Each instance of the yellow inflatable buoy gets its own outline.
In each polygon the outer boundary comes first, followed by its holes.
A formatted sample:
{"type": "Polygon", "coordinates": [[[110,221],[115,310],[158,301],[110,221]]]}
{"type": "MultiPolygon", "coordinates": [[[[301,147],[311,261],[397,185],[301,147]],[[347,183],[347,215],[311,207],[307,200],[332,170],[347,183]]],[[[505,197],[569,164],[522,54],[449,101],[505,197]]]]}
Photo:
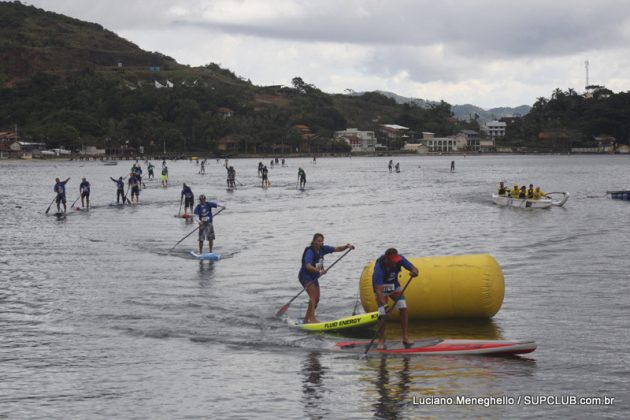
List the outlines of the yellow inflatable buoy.
{"type": "MultiPolygon", "coordinates": [[[[504,296],[504,278],[501,268],[493,257],[487,254],[473,254],[469,255],[425,257],[407,259],[420,270],[420,275],[412,280],[405,292],[409,319],[482,318],[490,318],[498,312],[502,304],[504,296]]],[[[378,310],[372,286],[372,277],[375,261],[371,261],[363,270],[359,284],[362,306],[367,313],[378,310]]],[[[409,272],[403,268],[399,276],[399,282],[403,288],[409,279],[409,272]]],[[[393,309],[390,313],[391,318],[398,319],[398,309],[393,309]]]]}

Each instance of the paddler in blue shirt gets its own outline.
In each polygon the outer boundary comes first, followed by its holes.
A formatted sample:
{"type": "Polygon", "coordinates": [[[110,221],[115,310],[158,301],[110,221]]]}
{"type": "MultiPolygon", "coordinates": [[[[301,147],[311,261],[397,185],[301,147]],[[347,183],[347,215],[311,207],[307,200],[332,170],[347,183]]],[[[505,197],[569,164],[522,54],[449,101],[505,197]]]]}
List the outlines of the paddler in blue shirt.
{"type": "Polygon", "coordinates": [[[118,181],[112,177],[109,178],[113,181],[113,182],[117,184],[117,194],[116,201],[117,199],[117,204],[120,204],[119,200],[122,199],[124,205],[125,204],[124,181],[123,177],[119,177],[118,181]]]}
{"type": "Polygon", "coordinates": [[[319,323],[315,316],[315,311],[318,305],[320,297],[320,288],[318,279],[327,272],[323,265],[324,261],[324,256],[333,252],[339,252],[348,249],[354,249],[354,246],[348,243],[344,245],[335,247],[324,245],[324,236],[320,233],[315,233],[310,246],[305,248],[302,257],[302,262],[298,277],[299,281],[306,290],[309,297],[309,303],[304,318],[304,323],[319,323]]]}
{"type": "MultiPolygon", "coordinates": [[[[403,267],[409,271],[411,278],[418,276],[419,270],[412,264],[394,248],[390,248],[386,250],[385,254],[378,258],[374,267],[372,278],[372,283],[378,308],[379,319],[387,316],[387,298],[394,300],[399,311],[402,330],[402,342],[407,349],[413,345],[408,336],[408,314],[406,302],[398,278],[400,272],[403,267]]],[[[382,325],[378,332],[378,349],[385,349],[385,328],[386,322],[381,322],[382,325]]]]}
{"type": "Polygon", "coordinates": [[[199,204],[195,207],[194,214],[194,218],[199,226],[199,253],[203,254],[203,246],[204,240],[208,240],[208,252],[212,254],[213,248],[213,242],[215,238],[212,217],[212,208],[225,208],[225,206],[220,206],[214,202],[206,202],[206,196],[202,193],[199,197],[199,204]]]}
{"type": "Polygon", "coordinates": [[[86,179],[84,176],[81,183],[79,187],[80,190],[81,204],[84,209],[87,205],[88,210],[90,206],[89,204],[90,184],[86,179]],[[85,198],[85,203],[84,201],[85,198]]]}
{"type": "Polygon", "coordinates": [[[139,188],[140,182],[137,176],[138,175],[134,173],[130,173],[128,181],[129,188],[131,189],[131,200],[132,202],[135,195],[136,200],[135,200],[137,204],[139,201],[139,188]]]}
{"type": "Polygon", "coordinates": [[[56,205],[59,214],[60,211],[60,203],[63,203],[64,213],[65,214],[67,210],[66,205],[66,192],[65,187],[66,183],[70,180],[70,176],[64,181],[62,181],[58,178],[55,179],[56,183],[53,189],[56,194],[57,192],[56,201],[56,205]]]}
{"type": "Polygon", "coordinates": [[[191,189],[187,184],[183,183],[183,187],[181,193],[180,204],[182,198],[184,201],[184,215],[188,215],[188,208],[190,208],[191,213],[193,212],[194,200],[194,195],[191,189]]]}

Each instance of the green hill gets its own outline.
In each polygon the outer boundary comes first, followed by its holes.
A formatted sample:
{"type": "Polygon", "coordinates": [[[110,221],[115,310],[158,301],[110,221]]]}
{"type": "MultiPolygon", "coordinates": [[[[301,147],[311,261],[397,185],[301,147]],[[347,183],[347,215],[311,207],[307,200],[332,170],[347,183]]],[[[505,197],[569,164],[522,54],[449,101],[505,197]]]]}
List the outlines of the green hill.
{"type": "MultiPolygon", "coordinates": [[[[396,124],[408,127],[413,132],[429,131],[439,136],[451,135],[462,129],[479,129],[478,121],[466,122],[454,118],[453,109],[448,103],[401,103],[379,92],[370,92],[359,95],[329,95],[295,76],[290,86],[258,86],[213,63],[199,67],[185,66],[158,52],[148,52],[94,23],[89,23],[15,2],[0,2],[0,18],[3,24],[0,30],[0,131],[18,126],[23,137],[55,146],[77,147],[91,145],[114,150],[132,150],[142,146],[148,153],[159,153],[167,144],[167,150],[208,153],[226,153],[346,152],[350,146],[332,139],[334,131],[352,127],[376,132],[379,143],[397,147],[403,144],[378,138],[380,124],[396,124]]],[[[566,147],[571,144],[591,145],[593,136],[608,133],[624,144],[628,142],[630,106],[627,93],[615,94],[602,87],[589,97],[556,90],[549,100],[541,98],[524,118],[515,120],[508,127],[505,143],[519,147],[541,146],[539,133],[547,131],[546,138],[559,138],[552,147],[566,147]]]]}
{"type": "Polygon", "coordinates": [[[236,152],[273,152],[294,150],[347,151],[348,146],[330,140],[334,131],[351,127],[377,131],[379,124],[390,123],[405,125],[414,130],[429,129],[439,134],[450,134],[460,128],[451,118],[450,105],[442,103],[429,109],[396,102],[377,93],[370,93],[360,96],[328,95],[296,76],[291,87],[259,87],[214,63],[194,68],[179,64],[173,59],[157,52],[146,52],[97,24],[89,23],[15,2],[1,2],[0,17],[5,24],[0,30],[0,127],[8,128],[18,124],[22,135],[54,145],[95,145],[108,148],[144,146],[150,152],[167,143],[169,150],[216,152],[221,139],[230,139],[236,152]],[[226,119],[225,109],[234,116],[226,119]]]}
{"type": "Polygon", "coordinates": [[[141,50],[134,44],[121,38],[97,24],[89,23],[15,2],[11,3],[3,2],[0,6],[0,18],[3,24],[0,28],[0,80],[4,83],[20,78],[28,77],[40,72],[54,72],[63,73],[89,70],[103,70],[116,68],[120,62],[124,67],[141,67],[147,69],[151,66],[160,66],[167,69],[183,68],[171,58],[158,53],[152,53],[141,50]]]}

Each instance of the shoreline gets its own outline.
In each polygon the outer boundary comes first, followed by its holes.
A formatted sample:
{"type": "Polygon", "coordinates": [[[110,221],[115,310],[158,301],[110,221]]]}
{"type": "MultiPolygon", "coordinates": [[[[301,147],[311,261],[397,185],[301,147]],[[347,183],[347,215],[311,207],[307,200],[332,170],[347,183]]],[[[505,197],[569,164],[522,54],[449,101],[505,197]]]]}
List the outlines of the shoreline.
{"type": "Polygon", "coordinates": [[[531,155],[564,156],[628,156],[630,153],[611,153],[607,152],[595,153],[546,152],[486,152],[482,153],[476,152],[456,152],[426,153],[422,154],[392,151],[394,152],[365,153],[361,152],[349,154],[331,153],[277,155],[269,154],[250,154],[240,153],[209,157],[205,156],[199,153],[132,156],[112,156],[98,157],[68,156],[69,155],[24,158],[20,157],[10,157],[4,156],[0,158],[0,162],[9,161],[65,161],[98,162],[104,163],[108,162],[131,161],[155,161],[166,160],[170,161],[185,160],[198,160],[251,159],[271,159],[310,158],[314,157],[321,158],[384,157],[405,156],[430,157],[456,157],[479,156],[520,156],[531,155]]]}

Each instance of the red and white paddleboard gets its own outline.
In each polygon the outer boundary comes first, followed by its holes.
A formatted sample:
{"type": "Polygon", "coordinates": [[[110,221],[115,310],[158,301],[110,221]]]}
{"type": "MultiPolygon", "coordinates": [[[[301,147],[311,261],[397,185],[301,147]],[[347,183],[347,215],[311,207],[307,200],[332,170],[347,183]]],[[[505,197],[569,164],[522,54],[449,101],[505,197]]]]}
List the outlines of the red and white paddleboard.
{"type": "MultiPolygon", "coordinates": [[[[368,353],[373,353],[407,355],[491,355],[498,356],[522,354],[533,352],[537,347],[535,341],[501,340],[448,339],[429,339],[415,342],[411,347],[407,348],[399,341],[386,341],[386,349],[377,349],[377,342],[373,343],[368,353]]],[[[342,350],[352,352],[364,352],[370,341],[347,341],[336,343],[336,347],[342,350]]]]}
{"type": "Polygon", "coordinates": [[[174,217],[186,219],[188,219],[193,217],[193,215],[189,214],[177,214],[179,215],[175,215],[174,217]]]}

